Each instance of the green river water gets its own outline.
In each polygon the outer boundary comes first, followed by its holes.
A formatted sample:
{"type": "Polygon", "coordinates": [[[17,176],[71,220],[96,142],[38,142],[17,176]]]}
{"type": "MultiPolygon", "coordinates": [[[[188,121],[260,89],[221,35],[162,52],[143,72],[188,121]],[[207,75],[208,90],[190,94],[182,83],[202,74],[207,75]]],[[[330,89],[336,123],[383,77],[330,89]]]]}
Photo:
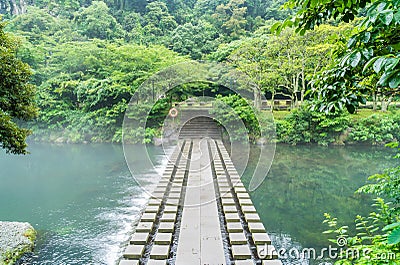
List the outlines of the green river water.
{"type": "MultiPolygon", "coordinates": [[[[138,219],[140,211],[146,203],[148,196],[136,183],[130,174],[125,162],[122,146],[109,144],[69,145],[31,144],[29,148],[31,154],[26,156],[7,155],[1,150],[0,157],[0,221],[26,221],[31,223],[39,233],[35,253],[25,259],[26,264],[115,264],[120,256],[132,230],[132,224],[138,219]]],[[[322,224],[324,212],[332,213],[344,224],[352,224],[356,214],[366,214],[373,200],[366,196],[355,195],[354,191],[365,182],[369,175],[378,172],[394,163],[392,150],[385,148],[358,146],[354,147],[342,147],[292,146],[278,145],[272,167],[266,179],[258,189],[250,194],[262,220],[278,248],[296,248],[313,247],[318,249],[328,246],[327,236],[321,233],[328,228],[322,224]]],[[[156,165],[155,169],[135,167],[139,174],[148,175],[149,184],[167,163],[162,149],[157,147],[149,147],[149,152],[156,165]]],[[[285,264],[310,264],[309,260],[289,260],[283,260],[285,264]]],[[[250,174],[246,173],[243,179],[245,185],[249,182],[250,174]]],[[[249,172],[254,166],[254,162],[249,163],[249,172]]],[[[253,147],[252,152],[257,153],[259,147],[253,147]]],[[[142,154],[137,154],[137,160],[142,159],[142,154]]]]}

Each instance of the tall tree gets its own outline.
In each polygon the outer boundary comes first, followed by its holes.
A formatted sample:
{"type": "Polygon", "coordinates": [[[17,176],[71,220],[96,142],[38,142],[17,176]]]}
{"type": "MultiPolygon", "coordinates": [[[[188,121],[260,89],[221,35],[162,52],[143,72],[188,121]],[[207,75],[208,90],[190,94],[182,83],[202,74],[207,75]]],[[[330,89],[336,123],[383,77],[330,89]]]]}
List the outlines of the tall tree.
{"type": "Polygon", "coordinates": [[[400,10],[400,1],[382,0],[369,0],[355,1],[339,0],[329,1],[317,0],[313,1],[305,0],[290,0],[286,6],[293,8],[298,7],[298,12],[292,17],[287,18],[283,23],[276,24],[273,29],[278,31],[287,26],[294,26],[301,34],[330,19],[335,19],[346,22],[354,20],[361,10],[365,10],[363,16],[359,21],[357,31],[350,37],[346,48],[337,50],[337,61],[316,80],[314,94],[317,100],[315,106],[321,110],[332,111],[346,107],[352,114],[361,103],[365,103],[367,97],[371,95],[371,91],[378,91],[390,98],[400,93],[400,10]],[[370,86],[365,86],[366,79],[370,86]]]}
{"type": "Polygon", "coordinates": [[[246,20],[245,17],[248,8],[244,6],[245,0],[231,0],[226,4],[221,4],[217,6],[215,13],[213,16],[219,23],[223,30],[223,34],[227,35],[232,39],[237,39],[245,33],[246,20]]]}
{"type": "Polygon", "coordinates": [[[4,27],[4,23],[0,22],[0,144],[8,152],[18,154],[26,154],[26,137],[30,134],[29,130],[19,127],[15,119],[29,120],[33,118],[37,115],[37,110],[34,102],[35,92],[34,86],[28,83],[32,73],[28,65],[17,58],[16,53],[18,46],[18,42],[3,31],[4,27]]]}
{"type": "Polygon", "coordinates": [[[110,39],[120,37],[122,36],[122,27],[110,13],[110,9],[104,2],[100,1],[93,1],[91,5],[87,8],[83,8],[81,12],[78,13],[75,19],[79,28],[83,34],[89,38],[110,39]]]}
{"type": "Polygon", "coordinates": [[[171,33],[178,26],[173,16],[170,14],[166,4],[160,1],[156,1],[149,3],[146,7],[147,12],[144,16],[145,23],[144,30],[145,34],[149,40],[149,41],[154,42],[160,37],[163,37],[171,33]]]}

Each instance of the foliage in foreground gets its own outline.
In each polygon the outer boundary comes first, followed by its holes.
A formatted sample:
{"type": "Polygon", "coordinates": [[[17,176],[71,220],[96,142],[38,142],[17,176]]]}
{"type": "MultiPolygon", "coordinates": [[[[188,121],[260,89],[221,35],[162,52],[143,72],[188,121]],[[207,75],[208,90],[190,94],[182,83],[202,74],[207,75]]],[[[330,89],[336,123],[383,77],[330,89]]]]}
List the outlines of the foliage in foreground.
{"type": "Polygon", "coordinates": [[[337,59],[328,69],[315,79],[314,92],[316,103],[315,107],[321,110],[332,111],[346,107],[350,113],[354,113],[360,102],[365,104],[366,97],[380,95],[390,100],[393,96],[398,95],[400,82],[400,49],[399,45],[400,27],[400,0],[373,0],[351,1],[341,0],[329,1],[317,0],[313,1],[307,0],[289,0],[286,6],[292,8],[298,8],[297,15],[288,18],[282,23],[276,24],[272,29],[280,32],[285,26],[295,26],[297,31],[301,34],[331,19],[347,22],[352,21],[363,11],[363,17],[359,20],[357,28],[349,39],[346,48],[338,49],[336,53],[337,59]]]}
{"type": "Polygon", "coordinates": [[[34,103],[35,87],[29,83],[32,72],[29,66],[21,61],[16,55],[19,44],[17,40],[3,31],[4,23],[0,21],[0,145],[8,152],[16,154],[27,154],[25,139],[30,134],[29,130],[22,128],[16,123],[15,119],[28,120],[36,116],[37,111],[34,103]]]}
{"type": "MultiPolygon", "coordinates": [[[[396,265],[400,263],[400,166],[387,169],[381,174],[375,174],[368,179],[373,182],[360,188],[357,192],[371,194],[377,196],[374,200],[374,204],[376,211],[371,212],[368,217],[357,216],[355,221],[357,231],[357,235],[348,235],[348,226],[338,226],[337,219],[328,214],[324,214],[326,218],[325,222],[331,228],[324,233],[334,234],[338,238],[330,240],[335,243],[340,239],[346,238],[347,244],[346,249],[341,254],[335,264],[351,264],[360,265],[391,264],[396,265]]],[[[398,147],[398,143],[389,145],[393,147],[398,147]]],[[[400,153],[395,157],[400,158],[400,153]]]]}

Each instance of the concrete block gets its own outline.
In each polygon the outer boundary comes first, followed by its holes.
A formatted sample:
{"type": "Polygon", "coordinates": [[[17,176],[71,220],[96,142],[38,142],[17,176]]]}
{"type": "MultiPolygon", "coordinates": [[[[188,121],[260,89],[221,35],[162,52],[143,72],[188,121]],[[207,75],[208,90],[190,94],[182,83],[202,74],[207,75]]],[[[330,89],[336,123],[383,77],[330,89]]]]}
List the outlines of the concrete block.
{"type": "Polygon", "coordinates": [[[164,194],[166,190],[166,187],[158,187],[152,192],[155,193],[163,193],[164,194]]]}
{"type": "Polygon", "coordinates": [[[247,239],[243,232],[239,232],[237,233],[229,233],[229,238],[231,246],[232,245],[240,245],[247,244],[247,239]]]}
{"type": "Polygon", "coordinates": [[[130,240],[130,244],[138,244],[138,245],[142,244],[142,245],[146,244],[148,239],[149,233],[136,232],[132,237],[130,240]]]}
{"type": "Polygon", "coordinates": [[[169,193],[168,198],[177,199],[179,199],[181,197],[181,193],[180,192],[178,193],[169,193]]]}
{"type": "Polygon", "coordinates": [[[246,205],[253,205],[252,201],[250,200],[252,199],[239,199],[239,203],[241,206],[246,205]]]}
{"type": "Polygon", "coordinates": [[[161,200],[159,199],[153,198],[152,197],[149,201],[148,205],[155,206],[159,206],[161,204],[161,200]]]}
{"type": "Polygon", "coordinates": [[[227,213],[226,215],[225,213],[225,218],[227,222],[238,222],[240,221],[240,217],[239,217],[238,213],[227,213]]]}
{"type": "Polygon", "coordinates": [[[241,208],[244,214],[245,213],[255,213],[257,212],[254,206],[245,205],[241,207],[241,208]]]}
{"type": "Polygon", "coordinates": [[[227,205],[222,207],[224,208],[223,209],[224,213],[237,213],[238,211],[235,205],[227,205]]]}
{"type": "Polygon", "coordinates": [[[171,232],[171,234],[174,230],[174,223],[172,222],[160,222],[158,229],[158,232],[171,232]]]}
{"type": "Polygon", "coordinates": [[[175,222],[176,218],[176,214],[174,213],[163,213],[163,214],[160,219],[160,221],[165,222],[175,222]]]}
{"type": "Polygon", "coordinates": [[[150,195],[154,198],[161,199],[164,197],[165,193],[166,192],[154,192],[150,195]]]}
{"type": "Polygon", "coordinates": [[[159,209],[159,206],[152,205],[148,205],[145,210],[145,213],[157,213],[159,209]]]}
{"type": "Polygon", "coordinates": [[[156,218],[157,213],[153,212],[153,213],[144,212],[146,213],[143,213],[141,218],[140,221],[141,222],[154,222],[156,218]]]}
{"type": "Polygon", "coordinates": [[[139,260],[121,260],[119,263],[119,265],[139,265],[139,260]]]}
{"type": "Polygon", "coordinates": [[[247,191],[245,187],[240,187],[236,186],[234,187],[235,191],[235,192],[240,193],[247,193],[247,191]]]}
{"type": "Polygon", "coordinates": [[[170,245],[172,240],[172,233],[157,233],[157,234],[154,241],[156,243],[154,244],[163,245],[170,245]]]}
{"type": "Polygon", "coordinates": [[[233,198],[232,194],[229,192],[230,193],[221,194],[221,197],[224,198],[233,198]]]}
{"type": "Polygon", "coordinates": [[[266,233],[264,225],[260,222],[249,222],[248,225],[250,232],[253,233],[259,232],[260,233],[266,233]]]}
{"type": "Polygon", "coordinates": [[[164,213],[177,213],[178,209],[178,206],[174,205],[166,205],[164,208],[164,213]]]}
{"type": "Polygon", "coordinates": [[[234,264],[237,265],[254,265],[255,263],[251,260],[237,260],[239,261],[235,261],[234,264]]]}
{"type": "Polygon", "coordinates": [[[141,258],[144,249],[144,245],[128,245],[123,253],[123,257],[129,259],[137,259],[141,258]]]}
{"type": "Polygon", "coordinates": [[[149,259],[147,263],[145,264],[148,265],[165,265],[166,263],[166,261],[164,260],[157,260],[149,259]]]}
{"type": "Polygon", "coordinates": [[[271,240],[267,233],[252,233],[252,237],[255,245],[263,245],[265,244],[269,245],[271,244],[271,240]]]}
{"type": "Polygon", "coordinates": [[[150,253],[150,258],[153,259],[167,259],[169,255],[169,251],[170,247],[169,245],[153,245],[153,246],[150,253]]]}
{"type": "Polygon", "coordinates": [[[245,213],[244,216],[245,216],[245,220],[248,222],[261,222],[261,221],[258,214],[256,213],[245,213]]]}
{"type": "Polygon", "coordinates": [[[261,245],[257,246],[257,253],[259,258],[264,260],[269,260],[278,259],[278,254],[274,246],[272,245],[261,245]]]}
{"type": "Polygon", "coordinates": [[[175,186],[173,187],[171,187],[170,192],[171,193],[180,193],[182,189],[179,185],[179,187],[175,186]]]}
{"type": "Polygon", "coordinates": [[[136,232],[150,232],[152,228],[153,224],[153,222],[139,222],[139,223],[136,228],[136,232]]]}
{"type": "Polygon", "coordinates": [[[238,232],[242,232],[244,231],[241,223],[239,222],[228,222],[227,225],[227,231],[230,233],[238,232]]]}
{"type": "Polygon", "coordinates": [[[168,198],[166,202],[167,205],[178,205],[179,203],[179,199],[173,198],[168,198]]]}
{"type": "Polygon", "coordinates": [[[236,187],[245,187],[241,181],[240,181],[236,183],[235,186],[236,187]]]}
{"type": "Polygon", "coordinates": [[[250,199],[250,197],[248,193],[246,192],[244,193],[236,193],[237,197],[240,199],[250,199]]]}
{"type": "Polygon", "coordinates": [[[222,197],[222,204],[223,206],[228,205],[236,205],[235,201],[231,198],[226,198],[222,197]]]}
{"type": "Polygon", "coordinates": [[[245,259],[250,259],[251,257],[251,253],[248,245],[232,245],[232,250],[233,258],[236,259],[242,260],[245,259]]]}

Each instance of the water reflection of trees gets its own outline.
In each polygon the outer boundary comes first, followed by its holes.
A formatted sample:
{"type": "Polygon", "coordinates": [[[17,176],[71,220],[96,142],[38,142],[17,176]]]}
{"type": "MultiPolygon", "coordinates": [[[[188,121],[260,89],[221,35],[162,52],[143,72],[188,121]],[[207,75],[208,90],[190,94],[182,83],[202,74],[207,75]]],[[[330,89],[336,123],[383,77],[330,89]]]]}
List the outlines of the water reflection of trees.
{"type": "MultiPolygon", "coordinates": [[[[356,213],[367,213],[372,202],[366,195],[357,195],[353,192],[365,183],[369,175],[373,174],[394,163],[391,150],[375,147],[329,147],[307,146],[292,146],[278,145],[274,161],[267,178],[260,188],[251,194],[254,203],[264,223],[270,231],[288,233],[305,247],[327,246],[328,242],[321,233],[327,228],[322,224],[324,212],[334,212],[341,221],[351,224],[356,213]]],[[[255,165],[250,164],[247,170],[247,174],[244,179],[245,184],[249,181],[246,177],[253,170],[255,165]]],[[[253,148],[252,155],[256,155],[259,148],[253,148]]]]}

